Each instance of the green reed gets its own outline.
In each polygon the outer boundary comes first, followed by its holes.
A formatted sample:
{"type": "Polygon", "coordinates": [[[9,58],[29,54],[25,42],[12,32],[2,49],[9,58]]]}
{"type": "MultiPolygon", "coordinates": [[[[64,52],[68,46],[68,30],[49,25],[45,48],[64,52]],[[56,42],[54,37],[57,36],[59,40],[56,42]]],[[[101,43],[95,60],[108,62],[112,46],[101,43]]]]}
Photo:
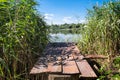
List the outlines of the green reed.
{"type": "Polygon", "coordinates": [[[33,0],[8,0],[10,1],[0,2],[0,79],[3,80],[27,80],[29,77],[29,72],[33,65],[33,62],[35,62],[36,57],[37,59],[36,55],[39,55],[46,44],[47,42],[47,31],[46,24],[43,19],[41,15],[37,13],[36,8],[35,10],[36,2],[33,0]]]}
{"type": "Polygon", "coordinates": [[[100,54],[111,55],[115,53],[119,53],[120,51],[120,13],[119,15],[120,11],[120,2],[119,0],[113,1],[111,1],[107,3],[104,3],[100,8],[97,4],[95,7],[94,5],[92,10],[88,10],[88,14],[87,19],[88,23],[87,24],[85,28],[84,26],[83,35],[83,39],[84,40],[80,41],[80,47],[84,53],[93,54],[93,53],[98,54],[100,54]]]}

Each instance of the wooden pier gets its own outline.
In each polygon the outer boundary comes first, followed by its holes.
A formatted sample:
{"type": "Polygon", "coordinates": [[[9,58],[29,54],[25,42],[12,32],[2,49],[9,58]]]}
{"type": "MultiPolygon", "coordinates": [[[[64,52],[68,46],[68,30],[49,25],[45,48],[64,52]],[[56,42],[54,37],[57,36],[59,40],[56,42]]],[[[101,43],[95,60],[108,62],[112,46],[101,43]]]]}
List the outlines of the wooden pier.
{"type": "MultiPolygon", "coordinates": [[[[60,78],[56,79],[55,79],[57,74],[61,78],[65,77],[64,78],[71,76],[72,76],[71,78],[71,79],[67,79],[69,80],[73,80],[72,79],[73,76],[74,78],[76,75],[79,80],[80,77],[85,78],[83,77],[93,79],[93,78],[97,78],[97,75],[96,74],[87,61],[84,56],[80,54],[80,50],[78,48],[75,43],[49,43],[46,47],[44,51],[43,50],[43,55],[41,57],[40,56],[38,60],[32,69],[31,68],[30,74],[36,76],[34,75],[45,74],[49,75],[45,77],[49,77],[46,79],[45,80],[49,79],[48,80],[60,80],[60,78]],[[51,77],[55,76],[54,77],[54,78],[51,77]]],[[[37,80],[36,78],[35,80],[37,80]]],[[[62,80],[64,80],[63,78],[62,80]]],[[[64,79],[66,80],[68,80],[66,79],[64,79]]]]}

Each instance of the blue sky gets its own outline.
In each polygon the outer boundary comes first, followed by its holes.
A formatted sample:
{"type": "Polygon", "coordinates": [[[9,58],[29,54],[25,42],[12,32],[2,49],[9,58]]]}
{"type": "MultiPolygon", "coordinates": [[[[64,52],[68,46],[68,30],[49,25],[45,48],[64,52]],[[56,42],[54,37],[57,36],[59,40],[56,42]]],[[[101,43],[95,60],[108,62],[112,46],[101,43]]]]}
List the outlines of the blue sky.
{"type": "Polygon", "coordinates": [[[106,2],[110,0],[37,0],[38,4],[41,4],[37,6],[38,11],[45,17],[45,21],[49,24],[57,24],[72,23],[84,23],[86,20],[86,18],[85,18],[87,14],[87,9],[91,9],[94,5],[98,4],[98,6],[101,6],[103,2],[106,2]]]}

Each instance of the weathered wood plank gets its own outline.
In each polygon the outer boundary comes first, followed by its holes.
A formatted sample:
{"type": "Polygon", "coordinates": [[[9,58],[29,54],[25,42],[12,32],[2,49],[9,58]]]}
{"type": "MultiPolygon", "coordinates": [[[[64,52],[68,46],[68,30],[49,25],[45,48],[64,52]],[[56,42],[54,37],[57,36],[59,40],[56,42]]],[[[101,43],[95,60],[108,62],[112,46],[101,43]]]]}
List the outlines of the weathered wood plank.
{"type": "Polygon", "coordinates": [[[48,68],[46,67],[41,66],[43,65],[36,65],[31,69],[30,74],[35,74],[48,72],[48,68]]]}
{"type": "Polygon", "coordinates": [[[61,65],[54,62],[53,63],[49,63],[48,66],[48,71],[51,73],[62,73],[62,70],[61,65]]]}
{"type": "Polygon", "coordinates": [[[71,56],[63,63],[66,63],[62,65],[63,69],[63,74],[76,74],[80,73],[75,62],[73,58],[73,56],[71,56]]]}
{"type": "Polygon", "coordinates": [[[47,64],[48,64],[46,60],[46,57],[40,57],[39,59],[31,70],[30,73],[31,74],[35,74],[48,72],[48,68],[47,64]]]}
{"type": "Polygon", "coordinates": [[[80,73],[76,65],[75,61],[66,61],[66,65],[63,65],[63,74],[76,74],[80,73]]]}
{"type": "Polygon", "coordinates": [[[86,60],[83,60],[84,57],[81,55],[79,55],[80,52],[77,46],[74,45],[76,44],[70,43],[49,43],[44,52],[44,57],[40,57],[36,64],[35,65],[32,69],[30,73],[30,74],[45,73],[55,73],[70,74],[77,74],[81,73],[81,76],[88,77],[96,77],[96,75],[86,60]],[[57,61],[61,63],[56,63],[57,61]]]}
{"type": "Polygon", "coordinates": [[[76,62],[81,73],[81,77],[94,77],[92,78],[96,77],[97,77],[97,76],[89,64],[86,60],[81,60],[77,62],[76,62]]]}

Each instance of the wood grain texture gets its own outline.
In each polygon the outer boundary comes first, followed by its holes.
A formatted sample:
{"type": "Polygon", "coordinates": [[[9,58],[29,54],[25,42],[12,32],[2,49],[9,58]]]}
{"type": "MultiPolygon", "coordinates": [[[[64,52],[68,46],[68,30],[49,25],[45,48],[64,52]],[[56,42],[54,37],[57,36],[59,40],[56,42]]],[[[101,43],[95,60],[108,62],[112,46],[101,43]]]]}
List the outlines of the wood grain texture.
{"type": "Polygon", "coordinates": [[[75,61],[66,61],[66,65],[63,65],[63,74],[76,74],[80,73],[76,65],[75,61]]]}
{"type": "Polygon", "coordinates": [[[62,73],[62,70],[61,65],[53,63],[49,63],[48,66],[48,71],[51,73],[62,73]]]}
{"type": "MultiPolygon", "coordinates": [[[[48,73],[52,73],[50,74],[54,73],[57,74],[57,73],[70,75],[77,74],[77,75],[80,74],[82,78],[83,77],[89,77],[87,78],[91,77],[89,78],[93,77],[93,78],[95,77],[96,79],[97,76],[87,61],[83,55],[79,54],[80,52],[80,51],[77,46],[73,43],[49,43],[46,47],[43,53],[44,53],[44,56],[41,56],[38,60],[34,66],[31,70],[30,74],[48,73]]],[[[94,56],[98,58],[100,56],[94,56]]],[[[91,57],[90,55],[89,57],[91,57]]],[[[100,57],[102,57],[101,55],[100,57]]]]}
{"type": "Polygon", "coordinates": [[[35,74],[44,73],[48,72],[48,68],[47,67],[39,66],[41,65],[36,65],[31,69],[30,74],[35,74]],[[36,66],[37,66],[37,67],[36,68],[36,66]]]}
{"type": "Polygon", "coordinates": [[[63,69],[63,74],[79,74],[80,73],[77,66],[75,61],[72,55],[70,55],[70,56],[64,63],[66,64],[62,65],[63,69]]]}
{"type": "Polygon", "coordinates": [[[97,77],[97,76],[89,64],[86,60],[82,60],[78,62],[76,62],[81,73],[81,77],[97,77]]]}

